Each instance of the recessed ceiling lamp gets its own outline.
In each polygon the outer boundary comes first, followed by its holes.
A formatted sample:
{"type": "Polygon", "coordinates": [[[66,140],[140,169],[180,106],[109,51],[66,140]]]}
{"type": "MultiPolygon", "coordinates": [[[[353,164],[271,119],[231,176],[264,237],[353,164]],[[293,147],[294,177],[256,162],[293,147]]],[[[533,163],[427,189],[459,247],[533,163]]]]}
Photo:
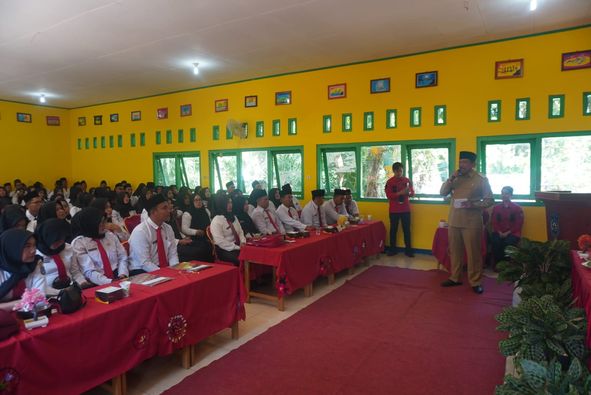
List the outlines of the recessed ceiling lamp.
{"type": "Polygon", "coordinates": [[[41,94],[39,98],[40,103],[46,103],[46,99],[45,94],[41,94]]]}
{"type": "Polygon", "coordinates": [[[198,75],[199,73],[199,63],[193,63],[193,73],[194,75],[198,75]]]}
{"type": "Polygon", "coordinates": [[[537,0],[530,0],[530,8],[529,6],[530,11],[535,11],[537,8],[537,0]]]}

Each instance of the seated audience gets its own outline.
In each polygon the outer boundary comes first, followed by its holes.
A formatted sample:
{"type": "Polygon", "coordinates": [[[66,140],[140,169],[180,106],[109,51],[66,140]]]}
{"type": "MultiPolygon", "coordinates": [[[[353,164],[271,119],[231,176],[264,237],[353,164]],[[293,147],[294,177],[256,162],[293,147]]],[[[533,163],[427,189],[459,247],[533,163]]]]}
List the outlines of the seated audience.
{"type": "Polygon", "coordinates": [[[117,196],[116,202],[113,208],[117,215],[123,219],[136,214],[136,212],[133,208],[129,194],[126,192],[120,192],[117,196]]]}
{"type": "Polygon", "coordinates": [[[301,222],[308,226],[312,226],[316,228],[321,228],[327,226],[325,211],[323,207],[325,192],[323,188],[318,190],[313,190],[311,194],[312,194],[312,200],[306,204],[302,211],[301,216],[301,222]]]}
{"type": "Polygon", "coordinates": [[[241,247],[246,241],[243,231],[238,220],[234,215],[232,211],[232,200],[226,194],[216,194],[214,205],[215,209],[215,214],[211,223],[210,228],[216,251],[216,254],[219,260],[233,263],[234,265],[239,266],[240,263],[238,258],[241,247]]]}
{"type": "Polygon", "coordinates": [[[73,204],[73,205],[70,210],[70,214],[72,217],[77,213],[83,209],[89,207],[90,204],[94,198],[95,197],[91,194],[86,192],[79,192],[78,194],[77,192],[77,197],[73,204]]]}
{"type": "Polygon", "coordinates": [[[25,214],[25,211],[23,207],[19,205],[9,205],[4,208],[0,217],[0,233],[13,228],[17,228],[22,230],[26,230],[28,220],[25,214]]]}
{"type": "Polygon", "coordinates": [[[260,233],[248,212],[249,207],[248,200],[243,196],[237,196],[232,199],[232,205],[234,214],[238,220],[242,228],[245,235],[251,237],[256,234],[260,233]]]}
{"type": "Polygon", "coordinates": [[[128,277],[128,255],[117,237],[105,228],[106,220],[102,211],[95,207],[86,207],[79,212],[72,218],[72,230],[75,237],[72,243],[72,248],[76,256],[82,272],[86,279],[97,286],[110,283],[115,279],[128,277]]]}
{"type": "Polygon", "coordinates": [[[343,201],[344,201],[345,193],[343,189],[339,189],[335,189],[333,194],[333,198],[327,201],[323,205],[325,212],[326,218],[328,225],[332,225],[336,224],[340,215],[344,215],[348,217],[348,214],[345,208],[343,201]]]}
{"type": "Polygon", "coordinates": [[[499,262],[505,258],[505,248],[510,245],[516,245],[520,242],[522,228],[524,220],[524,216],[522,208],[511,201],[513,194],[513,188],[509,186],[504,186],[501,192],[502,202],[494,207],[492,213],[492,251],[495,262],[499,262]]]}
{"type": "Polygon", "coordinates": [[[271,188],[268,193],[269,207],[270,210],[275,211],[277,207],[281,204],[280,191],[278,188],[271,188]]]}
{"type": "Polygon", "coordinates": [[[67,212],[64,209],[62,205],[58,202],[54,200],[43,204],[39,210],[37,221],[37,226],[38,226],[45,221],[49,219],[56,218],[63,220],[65,220],[67,216],[67,212]]]}
{"type": "Polygon", "coordinates": [[[125,241],[129,239],[129,233],[126,228],[123,220],[118,213],[113,210],[111,204],[108,199],[101,197],[95,198],[91,204],[91,207],[95,207],[103,212],[105,217],[105,229],[115,234],[120,241],[125,241]]]}
{"type": "Polygon", "coordinates": [[[283,185],[281,189],[281,190],[286,192],[292,195],[292,197],[293,207],[299,212],[297,213],[301,213],[302,209],[302,208],[299,201],[295,195],[293,193],[292,186],[288,183],[284,185],[283,185]]]}
{"type": "Polygon", "coordinates": [[[181,230],[183,234],[191,238],[191,242],[181,249],[179,245],[179,260],[184,261],[193,260],[213,262],[213,255],[212,246],[206,234],[206,229],[210,224],[210,212],[203,206],[203,201],[200,195],[196,194],[193,197],[193,205],[186,211],[182,215],[182,221],[181,230]]]}
{"type": "Polygon", "coordinates": [[[253,191],[257,206],[254,210],[251,217],[258,230],[263,234],[285,234],[285,230],[281,221],[277,216],[274,210],[270,209],[270,202],[266,192],[262,189],[253,191]]]}
{"type": "Polygon", "coordinates": [[[345,192],[344,199],[344,207],[346,211],[350,216],[355,217],[359,217],[360,214],[358,206],[355,200],[352,199],[352,194],[350,189],[345,189],[344,192],[345,192]]]}
{"type": "Polygon", "coordinates": [[[292,194],[288,192],[288,190],[284,189],[280,192],[281,198],[281,205],[278,206],[276,213],[278,217],[284,226],[286,231],[300,231],[309,230],[313,227],[303,224],[300,219],[298,212],[293,205],[292,194]]]}
{"type": "Polygon", "coordinates": [[[29,221],[27,225],[27,230],[33,233],[36,227],[37,223],[37,217],[39,213],[40,208],[43,202],[41,198],[36,191],[33,190],[27,193],[24,198],[26,210],[26,216],[29,221]]]}

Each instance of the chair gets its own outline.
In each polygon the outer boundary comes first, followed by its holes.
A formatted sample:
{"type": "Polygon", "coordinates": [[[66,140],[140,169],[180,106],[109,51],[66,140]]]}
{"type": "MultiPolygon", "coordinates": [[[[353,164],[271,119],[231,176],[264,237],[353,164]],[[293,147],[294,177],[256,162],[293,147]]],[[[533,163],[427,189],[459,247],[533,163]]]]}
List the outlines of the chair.
{"type": "Polygon", "coordinates": [[[231,262],[223,261],[219,259],[217,255],[216,246],[214,242],[213,237],[211,233],[210,226],[207,226],[205,230],[206,236],[210,242],[212,246],[212,256],[214,257],[214,261],[215,263],[227,265],[234,266],[231,262]]]}
{"type": "Polygon", "coordinates": [[[131,233],[135,227],[141,223],[141,216],[140,214],[136,214],[125,218],[124,221],[125,226],[130,234],[132,234],[131,233]]]}

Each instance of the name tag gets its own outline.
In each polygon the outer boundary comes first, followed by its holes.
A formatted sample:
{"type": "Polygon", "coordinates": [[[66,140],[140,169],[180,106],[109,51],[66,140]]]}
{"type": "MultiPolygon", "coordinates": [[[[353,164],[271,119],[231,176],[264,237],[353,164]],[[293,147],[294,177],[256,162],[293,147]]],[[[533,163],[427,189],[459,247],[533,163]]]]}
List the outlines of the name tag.
{"type": "Polygon", "coordinates": [[[97,251],[98,249],[98,247],[94,247],[96,248],[90,248],[89,247],[88,252],[94,251],[97,251]]]}

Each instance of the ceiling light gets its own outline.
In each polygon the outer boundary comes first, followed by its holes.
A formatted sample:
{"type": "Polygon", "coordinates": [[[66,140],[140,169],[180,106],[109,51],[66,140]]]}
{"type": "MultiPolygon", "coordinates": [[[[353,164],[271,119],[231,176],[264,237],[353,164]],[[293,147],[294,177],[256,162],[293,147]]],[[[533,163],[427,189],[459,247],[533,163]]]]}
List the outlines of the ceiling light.
{"type": "Polygon", "coordinates": [[[46,101],[45,94],[41,94],[39,98],[39,100],[41,103],[45,103],[46,101]]]}
{"type": "Polygon", "coordinates": [[[199,73],[199,63],[193,63],[193,73],[194,75],[198,75],[199,73]]]}
{"type": "Polygon", "coordinates": [[[530,11],[535,11],[537,8],[537,0],[530,0],[530,11]]]}

